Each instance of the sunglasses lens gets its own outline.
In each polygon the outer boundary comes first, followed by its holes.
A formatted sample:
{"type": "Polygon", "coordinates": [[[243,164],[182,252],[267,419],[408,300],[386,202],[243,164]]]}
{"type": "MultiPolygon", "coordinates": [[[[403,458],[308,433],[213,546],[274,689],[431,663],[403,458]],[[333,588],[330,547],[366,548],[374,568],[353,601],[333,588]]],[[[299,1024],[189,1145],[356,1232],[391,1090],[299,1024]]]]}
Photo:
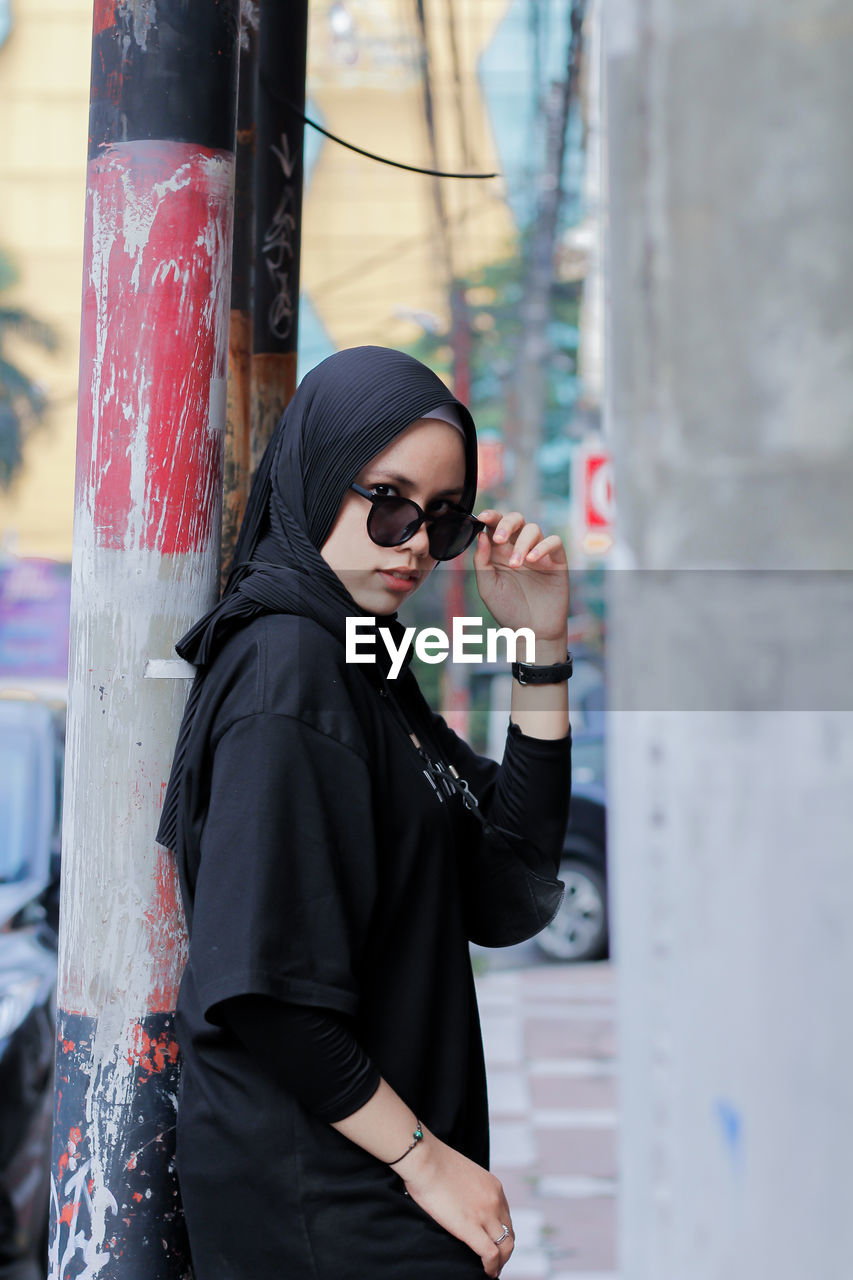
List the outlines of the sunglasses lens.
{"type": "MultiPolygon", "coordinates": [[[[372,541],[378,545],[387,547],[400,546],[414,536],[423,522],[423,514],[418,506],[409,499],[393,496],[375,497],[367,521],[367,530],[372,541]]],[[[470,545],[480,526],[469,513],[452,511],[432,519],[427,518],[427,530],[430,554],[435,560],[449,560],[460,554],[470,545]]]]}
{"type": "Polygon", "coordinates": [[[368,534],[377,545],[389,547],[400,545],[414,535],[420,523],[420,512],[416,505],[407,499],[389,497],[373,504],[367,523],[368,534]]]}
{"type": "Polygon", "coordinates": [[[448,514],[432,522],[428,527],[430,553],[435,560],[449,560],[459,555],[469,546],[476,534],[477,525],[468,514],[448,514]]]}

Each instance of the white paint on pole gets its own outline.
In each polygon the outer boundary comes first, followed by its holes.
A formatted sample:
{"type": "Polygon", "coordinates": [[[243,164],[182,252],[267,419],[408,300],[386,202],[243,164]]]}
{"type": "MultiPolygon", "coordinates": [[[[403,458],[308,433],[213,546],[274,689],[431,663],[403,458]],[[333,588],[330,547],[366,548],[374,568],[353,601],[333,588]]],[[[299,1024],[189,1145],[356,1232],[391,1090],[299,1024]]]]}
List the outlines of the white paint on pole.
{"type": "MultiPolygon", "coordinates": [[[[67,1007],[83,1012],[108,1009],[116,999],[130,1021],[147,1011],[156,970],[166,950],[142,945],[151,930],[151,911],[159,877],[172,876],[170,859],[163,856],[153,839],[192,666],[177,659],[163,661],[175,678],[150,677],[146,667],[151,647],[162,653],[207,608],[216,588],[216,561],[205,551],[180,557],[170,568],[182,570],[181,590],[164,575],[162,558],[146,551],[136,553],[90,548],[89,555],[74,560],[72,589],[86,604],[76,611],[72,636],[66,752],[75,784],[68,789],[64,822],[64,848],[91,851],[91,856],[73,858],[73,875],[64,877],[62,907],[64,945],[60,954],[60,990],[67,1007]],[[110,878],[103,878],[104,859],[94,851],[110,848],[110,878]],[[88,925],[93,913],[105,927],[95,932],[88,925]]],[[[181,948],[174,962],[181,965],[181,948]]]]}
{"type": "Polygon", "coordinates": [[[148,659],[145,664],[144,677],[150,679],[193,679],[196,672],[196,666],[182,659],[148,659]]]}

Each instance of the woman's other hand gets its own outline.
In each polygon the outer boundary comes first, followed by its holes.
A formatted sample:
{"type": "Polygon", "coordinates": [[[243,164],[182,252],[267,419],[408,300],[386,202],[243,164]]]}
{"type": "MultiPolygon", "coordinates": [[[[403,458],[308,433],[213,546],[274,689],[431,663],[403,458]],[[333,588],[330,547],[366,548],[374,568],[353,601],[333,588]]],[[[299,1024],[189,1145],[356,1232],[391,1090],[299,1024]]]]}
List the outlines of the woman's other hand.
{"type": "Polygon", "coordinates": [[[545,537],[537,524],[526,521],[520,512],[503,513],[488,508],[477,516],[488,528],[477,537],[473,560],[479,592],[484,603],[499,625],[516,630],[524,626],[532,629],[537,641],[564,643],[569,606],[569,583],[566,552],[560,536],[553,534],[545,537]]]}
{"type": "Polygon", "coordinates": [[[498,1178],[424,1129],[424,1139],[395,1168],[412,1199],[446,1230],[471,1248],[481,1259],[486,1276],[497,1277],[513,1252],[514,1239],[509,1209],[502,1185],[498,1178]],[[510,1233],[498,1244],[508,1228],[510,1233]]]}
{"type": "Polygon", "coordinates": [[[507,1202],[500,1181],[492,1174],[438,1138],[416,1119],[413,1113],[384,1079],[380,1079],[378,1089],[367,1102],[349,1116],[331,1123],[336,1130],[393,1169],[403,1180],[410,1197],[444,1229],[467,1245],[481,1258],[486,1275],[496,1278],[513,1251],[514,1240],[511,1233],[497,1245],[506,1228],[512,1229],[507,1202]],[[415,1137],[401,1157],[398,1152],[407,1138],[415,1137]]]}

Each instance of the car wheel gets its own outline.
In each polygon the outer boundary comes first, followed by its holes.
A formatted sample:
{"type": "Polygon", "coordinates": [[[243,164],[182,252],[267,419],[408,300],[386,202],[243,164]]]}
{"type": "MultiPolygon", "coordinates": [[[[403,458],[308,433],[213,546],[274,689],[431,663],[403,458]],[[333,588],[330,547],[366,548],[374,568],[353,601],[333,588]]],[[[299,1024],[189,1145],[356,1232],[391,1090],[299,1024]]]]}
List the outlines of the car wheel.
{"type": "Polygon", "coordinates": [[[599,870],[587,862],[568,856],[561,863],[558,875],[565,885],[565,895],[556,916],[536,937],[537,944],[548,957],[555,960],[578,962],[598,959],[606,955],[608,939],[607,898],[605,878],[599,870]]]}

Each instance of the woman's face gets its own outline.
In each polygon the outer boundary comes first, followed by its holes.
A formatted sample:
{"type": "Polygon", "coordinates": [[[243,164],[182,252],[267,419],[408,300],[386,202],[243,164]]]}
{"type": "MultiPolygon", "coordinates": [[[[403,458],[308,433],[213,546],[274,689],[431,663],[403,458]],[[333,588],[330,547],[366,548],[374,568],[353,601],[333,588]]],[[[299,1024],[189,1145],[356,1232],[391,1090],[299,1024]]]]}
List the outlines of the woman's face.
{"type": "MultiPolygon", "coordinates": [[[[329,535],[319,552],[361,609],[374,616],[392,613],[419,587],[437,563],[429,554],[426,524],[422,524],[413,537],[400,546],[384,548],[371,541],[367,531],[367,519],[372,507],[368,499],[348,490],[329,535]]],[[[422,419],[409,426],[352,479],[367,489],[411,499],[427,512],[432,504],[445,500],[459,503],[466,477],[463,436],[452,425],[436,419],[422,419]]]]}

